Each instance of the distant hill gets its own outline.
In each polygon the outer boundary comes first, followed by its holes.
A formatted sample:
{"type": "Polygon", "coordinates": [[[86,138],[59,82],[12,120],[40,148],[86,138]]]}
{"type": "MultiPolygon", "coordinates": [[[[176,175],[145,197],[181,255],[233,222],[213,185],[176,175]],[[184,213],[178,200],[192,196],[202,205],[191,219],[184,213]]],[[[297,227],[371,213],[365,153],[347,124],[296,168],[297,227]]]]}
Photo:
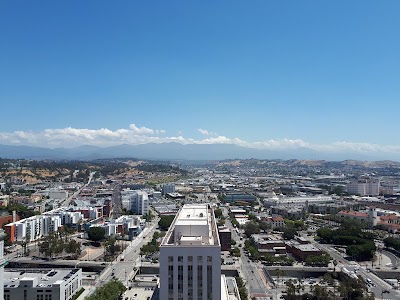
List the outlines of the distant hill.
{"type": "Polygon", "coordinates": [[[383,157],[383,155],[361,155],[357,153],[330,153],[320,152],[307,148],[301,148],[281,150],[269,150],[249,148],[231,144],[192,144],[184,145],[177,143],[150,143],[138,145],[128,145],[126,144],[108,147],[86,146],[82,146],[71,148],[55,148],[53,149],[41,147],[0,145],[0,158],[18,159],[21,158],[27,159],[80,160],[89,160],[105,158],[112,158],[129,157],[143,159],[169,159],[192,160],[213,160],[236,159],[295,159],[302,160],[304,164],[311,160],[313,164],[318,164],[317,160],[328,160],[332,161],[347,160],[348,165],[360,160],[365,161],[381,160],[380,165],[388,166],[392,163],[388,159],[400,160],[400,157],[383,157]]]}

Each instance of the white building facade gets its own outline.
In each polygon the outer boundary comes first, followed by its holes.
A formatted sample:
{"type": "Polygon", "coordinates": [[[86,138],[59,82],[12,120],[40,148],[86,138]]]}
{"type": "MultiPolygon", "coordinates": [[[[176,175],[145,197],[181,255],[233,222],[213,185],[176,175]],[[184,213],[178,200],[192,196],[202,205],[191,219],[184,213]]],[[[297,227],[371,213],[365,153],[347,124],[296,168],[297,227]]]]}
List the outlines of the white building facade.
{"type": "Polygon", "coordinates": [[[303,207],[308,205],[309,204],[316,204],[333,203],[334,201],[332,197],[330,196],[311,196],[293,197],[277,196],[275,193],[271,193],[270,197],[264,199],[264,204],[267,206],[284,206],[289,205],[299,207],[303,207]]]}
{"type": "Polygon", "coordinates": [[[169,193],[175,193],[176,189],[175,188],[175,184],[173,183],[167,183],[162,185],[162,190],[161,192],[163,196],[164,196],[169,193]]]}
{"type": "Polygon", "coordinates": [[[138,190],[139,191],[134,191],[136,192],[131,195],[130,202],[130,209],[132,213],[139,215],[144,215],[148,214],[149,207],[149,203],[148,194],[147,192],[138,190]]]}
{"type": "Polygon", "coordinates": [[[37,215],[12,223],[5,225],[5,227],[14,227],[14,240],[11,242],[24,241],[34,241],[50,234],[50,233],[58,231],[59,227],[62,225],[60,216],[37,215]]]}
{"type": "Polygon", "coordinates": [[[212,208],[206,204],[201,205],[184,205],[175,218],[161,244],[160,249],[160,300],[170,300],[174,299],[191,300],[196,299],[221,300],[221,261],[220,254],[221,248],[215,218],[212,208]]]}
{"type": "Polygon", "coordinates": [[[7,263],[7,262],[4,258],[4,240],[6,236],[4,232],[1,229],[0,234],[0,299],[4,299],[4,267],[7,263]]]}
{"type": "Polygon", "coordinates": [[[6,277],[8,280],[4,282],[4,300],[12,300],[16,299],[27,300],[71,300],[80,289],[82,284],[82,269],[74,269],[70,270],[66,269],[61,269],[59,270],[53,270],[43,273],[43,270],[30,270],[27,272],[14,271],[6,272],[6,277]]]}
{"type": "Polygon", "coordinates": [[[126,189],[122,191],[121,192],[122,207],[130,211],[134,214],[141,215],[145,215],[148,213],[149,209],[149,200],[148,193],[144,191],[138,190],[134,190],[126,189]]]}
{"type": "Polygon", "coordinates": [[[379,195],[380,187],[380,180],[376,179],[368,179],[364,180],[361,180],[353,181],[347,184],[347,192],[350,194],[364,196],[377,196],[379,195]]]}

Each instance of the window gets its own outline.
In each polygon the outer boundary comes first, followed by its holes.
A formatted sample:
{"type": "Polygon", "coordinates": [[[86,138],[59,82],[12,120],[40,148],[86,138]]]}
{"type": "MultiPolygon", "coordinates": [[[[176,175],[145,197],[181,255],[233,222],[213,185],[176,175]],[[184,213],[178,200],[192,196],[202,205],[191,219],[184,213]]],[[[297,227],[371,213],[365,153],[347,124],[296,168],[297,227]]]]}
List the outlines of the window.
{"type": "Polygon", "coordinates": [[[168,256],[168,262],[173,262],[173,256],[168,256]]]}
{"type": "Polygon", "coordinates": [[[183,262],[183,256],[178,256],[178,262],[183,262]]]}
{"type": "Polygon", "coordinates": [[[212,256],[207,256],[207,262],[212,262],[212,256]]]}
{"type": "Polygon", "coordinates": [[[197,256],[197,259],[198,263],[203,261],[203,257],[201,256],[197,256]]]}
{"type": "Polygon", "coordinates": [[[188,256],[188,262],[193,262],[193,256],[188,256]]]}

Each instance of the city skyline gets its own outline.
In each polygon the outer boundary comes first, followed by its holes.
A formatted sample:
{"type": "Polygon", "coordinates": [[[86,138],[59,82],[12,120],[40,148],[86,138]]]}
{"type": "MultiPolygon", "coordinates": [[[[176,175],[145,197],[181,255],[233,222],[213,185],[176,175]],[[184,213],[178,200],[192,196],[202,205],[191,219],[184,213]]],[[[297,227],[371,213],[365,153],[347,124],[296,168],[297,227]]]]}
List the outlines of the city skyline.
{"type": "Polygon", "coordinates": [[[150,3],[128,2],[116,4],[103,1],[56,3],[44,1],[42,5],[24,1],[19,3],[3,2],[0,12],[0,30],[4,47],[0,47],[0,98],[2,102],[2,121],[0,127],[0,144],[39,146],[54,148],[93,145],[104,147],[113,145],[175,142],[185,144],[233,144],[249,148],[276,150],[293,150],[305,148],[324,153],[350,153],[400,160],[400,143],[395,140],[397,112],[400,108],[398,83],[400,76],[400,42],[396,38],[400,24],[397,14],[400,3],[388,0],[384,5],[373,1],[322,3],[309,1],[285,3],[261,2],[246,3],[234,2],[204,3],[156,2],[150,3]]]}

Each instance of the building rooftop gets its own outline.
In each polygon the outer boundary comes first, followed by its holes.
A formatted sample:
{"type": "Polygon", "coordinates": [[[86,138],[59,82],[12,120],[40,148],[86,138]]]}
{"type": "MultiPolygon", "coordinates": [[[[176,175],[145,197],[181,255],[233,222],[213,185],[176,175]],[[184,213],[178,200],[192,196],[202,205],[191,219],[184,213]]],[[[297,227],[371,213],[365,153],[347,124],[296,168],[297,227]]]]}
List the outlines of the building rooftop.
{"type": "Polygon", "coordinates": [[[57,286],[61,284],[67,280],[81,269],[60,269],[54,270],[36,269],[32,270],[6,271],[4,273],[4,288],[16,288],[23,284],[24,285],[28,284],[32,287],[52,287],[53,285],[57,286]]]}
{"type": "Polygon", "coordinates": [[[344,215],[345,215],[357,217],[368,217],[368,214],[367,213],[363,213],[354,211],[341,211],[337,214],[344,215]]]}
{"type": "Polygon", "coordinates": [[[304,252],[309,252],[320,251],[320,249],[319,249],[313,245],[311,244],[292,244],[292,247],[294,247],[304,252]]]}
{"type": "Polygon", "coordinates": [[[161,244],[162,246],[177,245],[187,246],[196,245],[220,245],[214,214],[211,207],[206,204],[194,204],[190,205],[186,204],[180,210],[174,220],[161,244]]]}

